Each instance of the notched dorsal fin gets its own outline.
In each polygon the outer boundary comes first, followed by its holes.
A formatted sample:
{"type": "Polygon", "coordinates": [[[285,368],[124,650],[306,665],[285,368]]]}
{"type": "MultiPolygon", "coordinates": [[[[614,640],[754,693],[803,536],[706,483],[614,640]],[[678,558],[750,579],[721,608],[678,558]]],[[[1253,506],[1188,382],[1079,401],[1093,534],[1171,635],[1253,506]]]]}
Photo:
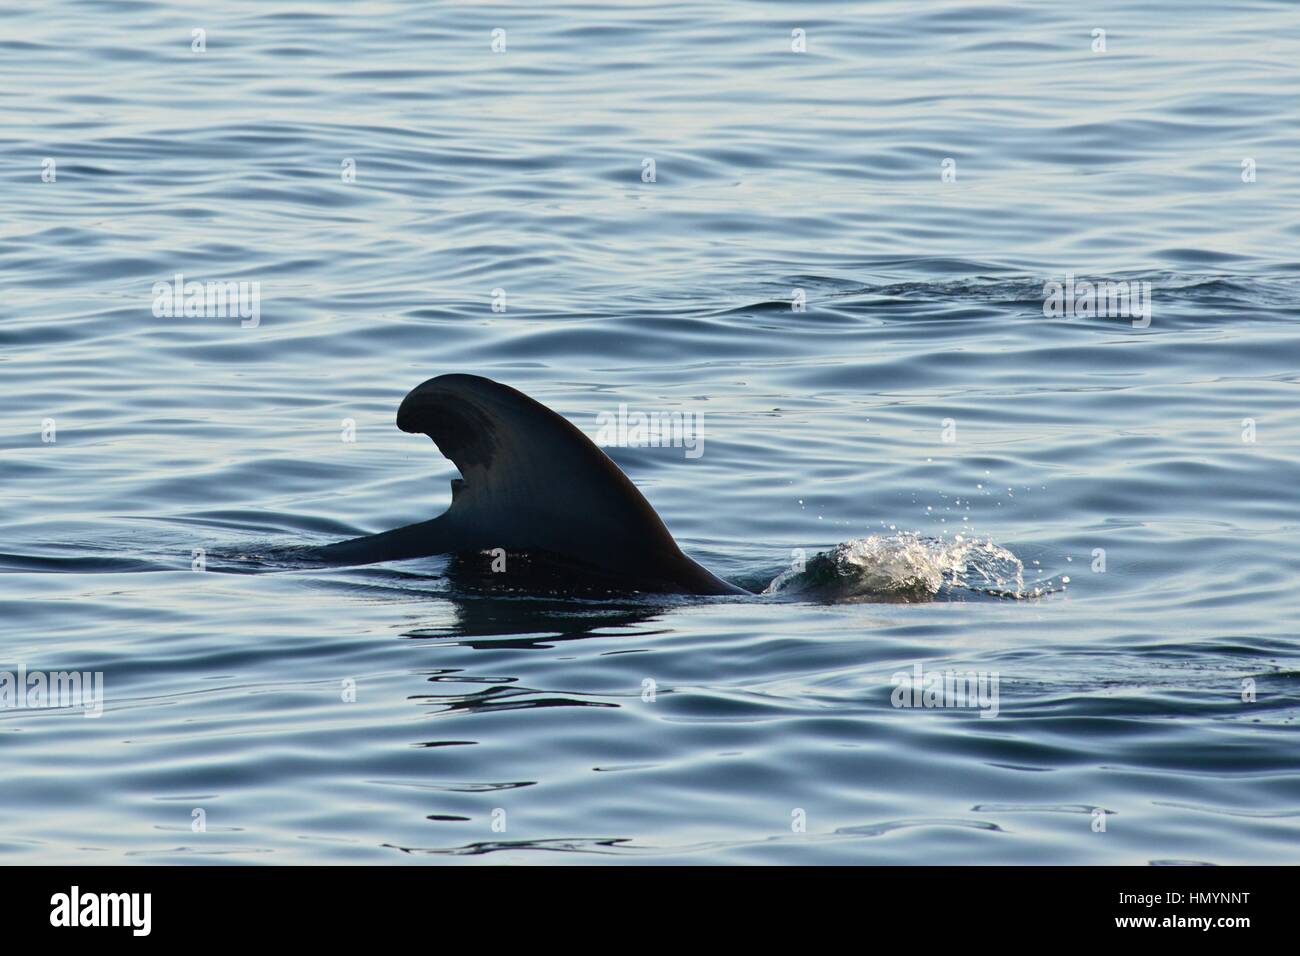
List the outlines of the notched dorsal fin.
{"type": "Polygon", "coordinates": [[[502,539],[502,546],[559,550],[566,542],[577,541],[586,556],[599,557],[601,543],[615,547],[619,542],[653,551],[676,547],[661,520],[635,486],[602,451],[575,426],[545,406],[510,387],[479,376],[456,374],[432,378],[409,392],[398,409],[397,424],[403,431],[427,434],[460,471],[464,481],[449,514],[472,513],[475,526],[502,539]]]}
{"type": "MultiPolygon", "coordinates": [[[[446,514],[432,521],[332,547],[351,561],[368,552],[364,547],[344,547],[372,540],[381,545],[372,552],[382,555],[387,547],[400,548],[402,557],[413,557],[423,535],[428,537],[428,554],[495,548],[554,554],[586,565],[606,576],[627,579],[643,590],[730,594],[739,591],[683,555],[654,509],[621,470],[580,430],[547,407],[512,388],[476,375],[452,374],[430,379],[409,392],[398,409],[397,426],[405,432],[427,434],[460,471],[463,478],[452,480],[452,503],[446,514]]],[[[372,561],[391,559],[391,555],[367,558],[372,561]]]]}

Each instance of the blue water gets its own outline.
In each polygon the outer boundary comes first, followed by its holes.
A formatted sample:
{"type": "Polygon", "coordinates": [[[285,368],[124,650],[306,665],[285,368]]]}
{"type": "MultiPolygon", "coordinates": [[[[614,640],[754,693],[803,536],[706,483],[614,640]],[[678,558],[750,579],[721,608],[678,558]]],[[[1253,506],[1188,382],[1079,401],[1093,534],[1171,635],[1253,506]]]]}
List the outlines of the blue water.
{"type": "Polygon", "coordinates": [[[118,0],[0,6],[0,670],[103,672],[103,715],[14,703],[0,711],[0,862],[37,862],[1285,863],[1300,862],[1300,649],[1297,644],[1300,319],[1300,6],[1290,2],[878,3],[567,5],[131,3],[118,0]],[[295,567],[265,556],[429,518],[447,506],[454,469],[427,440],[394,428],[396,403],[416,383],[457,370],[522,388],[595,436],[597,417],[620,406],[702,415],[703,455],[672,446],[607,448],[695,559],[764,597],[537,599],[458,588],[440,558],[352,569],[295,567]],[[1044,283],[1067,276],[1151,283],[1151,319],[1043,316],[1044,283]],[[185,278],[260,282],[260,319],[155,316],[153,284],[185,278]],[[998,676],[997,717],[969,708],[895,707],[893,675],[918,667],[998,676]]]}

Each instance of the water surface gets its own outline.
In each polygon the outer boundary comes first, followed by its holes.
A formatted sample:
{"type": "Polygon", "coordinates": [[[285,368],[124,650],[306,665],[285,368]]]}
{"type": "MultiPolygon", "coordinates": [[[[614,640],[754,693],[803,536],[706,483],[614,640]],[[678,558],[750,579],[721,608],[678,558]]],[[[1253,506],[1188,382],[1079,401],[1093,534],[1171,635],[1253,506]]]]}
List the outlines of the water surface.
{"type": "Polygon", "coordinates": [[[103,0],[0,6],[0,669],[102,671],[104,715],[36,707],[0,708],[0,860],[7,862],[427,863],[1293,863],[1300,860],[1298,394],[1300,8],[1291,3],[818,3],[553,5],[142,3],[103,0]],[[703,455],[672,447],[608,448],[694,558],[753,589],[842,544],[859,587],[728,599],[497,597],[459,586],[440,559],[355,569],[304,568],[271,560],[286,547],[386,529],[439,513],[456,471],[427,441],[394,428],[396,404],[420,380],[451,370],[486,375],[526,391],[589,431],[618,406],[703,416],[703,455]],[[1044,283],[1067,275],[1151,283],[1152,319],[1043,317],[1044,283]],[[152,287],[180,273],[191,279],[260,282],[261,319],[155,316],[152,287]],[[915,669],[998,675],[999,711],[894,707],[893,675],[915,669]]]}

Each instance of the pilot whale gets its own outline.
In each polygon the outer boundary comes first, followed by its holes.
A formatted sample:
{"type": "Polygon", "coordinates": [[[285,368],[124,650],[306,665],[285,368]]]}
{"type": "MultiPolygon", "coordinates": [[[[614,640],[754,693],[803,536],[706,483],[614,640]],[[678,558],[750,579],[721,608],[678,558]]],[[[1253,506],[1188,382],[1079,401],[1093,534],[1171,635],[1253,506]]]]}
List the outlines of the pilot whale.
{"type": "Polygon", "coordinates": [[[456,465],[462,477],[452,480],[452,500],[447,512],[430,520],[310,550],[309,558],[326,563],[354,565],[446,554],[505,553],[508,565],[522,554],[526,568],[548,567],[563,580],[617,590],[702,595],[750,593],[721,579],[683,553],[654,509],[620,468],[578,428],[552,410],[509,386],[472,374],[447,374],[430,379],[411,390],[400,404],[395,424],[404,432],[429,435],[442,454],[456,465]]]}

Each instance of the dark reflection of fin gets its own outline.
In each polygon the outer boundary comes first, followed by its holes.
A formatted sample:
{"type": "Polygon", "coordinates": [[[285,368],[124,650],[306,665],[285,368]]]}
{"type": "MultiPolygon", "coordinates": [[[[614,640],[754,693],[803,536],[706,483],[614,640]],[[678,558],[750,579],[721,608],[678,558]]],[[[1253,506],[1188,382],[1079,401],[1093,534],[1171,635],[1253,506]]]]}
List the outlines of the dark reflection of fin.
{"type": "Polygon", "coordinates": [[[457,593],[530,596],[583,597],[599,600],[633,596],[640,593],[625,577],[609,573],[601,568],[565,555],[538,551],[501,551],[466,552],[454,555],[449,559],[444,574],[457,593]]]}
{"type": "MultiPolygon", "coordinates": [[[[525,649],[546,648],[560,642],[599,636],[596,631],[616,631],[626,636],[633,630],[654,621],[673,606],[664,599],[576,600],[570,597],[529,597],[465,593],[460,591],[461,582],[453,581],[452,591],[438,596],[451,602],[455,617],[452,622],[405,630],[403,637],[416,640],[449,640],[474,649],[506,648],[525,649]]],[[[650,626],[638,632],[648,639],[667,629],[650,626]]]]}

